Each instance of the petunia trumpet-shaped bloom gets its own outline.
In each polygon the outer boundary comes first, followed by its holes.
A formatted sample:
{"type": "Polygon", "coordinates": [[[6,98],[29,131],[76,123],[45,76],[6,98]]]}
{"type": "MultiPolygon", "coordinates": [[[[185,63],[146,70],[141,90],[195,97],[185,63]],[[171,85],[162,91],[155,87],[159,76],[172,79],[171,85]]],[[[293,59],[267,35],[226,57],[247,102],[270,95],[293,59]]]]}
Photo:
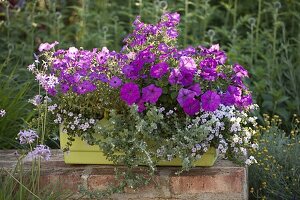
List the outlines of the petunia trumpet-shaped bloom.
{"type": "Polygon", "coordinates": [[[132,105],[133,103],[137,102],[137,101],[140,97],[140,93],[138,85],[134,83],[130,82],[128,83],[126,83],[121,87],[120,94],[121,99],[127,103],[128,105],[132,105]]]}
{"type": "Polygon", "coordinates": [[[177,98],[177,100],[181,107],[183,107],[185,103],[186,100],[187,102],[187,99],[191,99],[195,97],[196,95],[197,94],[193,91],[188,89],[183,88],[182,87],[179,91],[177,98]]]}
{"type": "Polygon", "coordinates": [[[209,90],[205,92],[201,97],[202,106],[203,110],[208,111],[215,111],[219,106],[221,102],[221,98],[220,97],[216,92],[209,90]]]}
{"type": "Polygon", "coordinates": [[[154,103],[156,103],[157,102],[162,93],[162,89],[159,87],[157,87],[153,84],[150,85],[142,89],[143,96],[142,94],[143,99],[147,102],[154,103]]]}

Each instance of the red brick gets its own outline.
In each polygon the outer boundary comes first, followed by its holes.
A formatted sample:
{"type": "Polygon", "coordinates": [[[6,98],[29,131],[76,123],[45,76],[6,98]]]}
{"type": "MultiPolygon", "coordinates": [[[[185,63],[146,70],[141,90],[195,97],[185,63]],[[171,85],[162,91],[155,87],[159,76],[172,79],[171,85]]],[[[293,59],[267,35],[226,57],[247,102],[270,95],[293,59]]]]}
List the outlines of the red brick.
{"type": "Polygon", "coordinates": [[[74,191],[74,192],[78,191],[78,187],[81,183],[81,177],[79,173],[75,172],[74,173],[68,174],[54,174],[42,175],[40,178],[40,183],[41,187],[58,187],[63,190],[67,190],[74,191]]]}
{"type": "Polygon", "coordinates": [[[174,176],[170,177],[170,189],[172,194],[180,194],[213,193],[242,193],[245,188],[245,171],[242,169],[234,169],[236,170],[226,171],[208,175],[206,174],[201,174],[189,176],[188,175],[184,176],[174,176]]]}
{"type": "Polygon", "coordinates": [[[94,190],[96,189],[101,190],[106,189],[109,185],[114,184],[116,184],[116,181],[114,175],[90,175],[87,180],[87,184],[89,189],[94,190]]]}

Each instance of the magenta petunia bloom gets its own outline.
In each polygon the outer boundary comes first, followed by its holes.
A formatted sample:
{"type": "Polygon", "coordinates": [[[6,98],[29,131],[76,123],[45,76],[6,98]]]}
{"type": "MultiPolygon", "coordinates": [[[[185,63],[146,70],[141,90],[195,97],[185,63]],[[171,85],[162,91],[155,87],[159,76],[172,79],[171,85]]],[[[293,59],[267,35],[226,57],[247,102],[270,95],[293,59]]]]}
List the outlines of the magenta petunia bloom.
{"type": "Polygon", "coordinates": [[[114,88],[117,88],[122,85],[122,80],[116,76],[115,76],[111,78],[109,82],[109,85],[114,88]]]}
{"type": "Polygon", "coordinates": [[[223,104],[227,106],[229,105],[233,105],[239,103],[241,99],[242,92],[240,88],[235,86],[229,85],[231,86],[228,86],[226,93],[222,95],[222,104],[223,104]]]}
{"type": "Polygon", "coordinates": [[[128,105],[132,105],[133,103],[137,102],[137,101],[140,97],[140,93],[138,85],[134,83],[130,82],[128,83],[126,83],[121,87],[120,94],[121,99],[127,103],[128,105]]]}
{"type": "Polygon", "coordinates": [[[202,106],[203,110],[208,111],[215,111],[219,106],[221,102],[221,98],[220,97],[216,92],[209,90],[205,92],[201,97],[202,106]]]}
{"type": "Polygon", "coordinates": [[[245,107],[243,108],[247,107],[253,103],[252,97],[251,94],[247,94],[249,95],[246,95],[242,97],[240,102],[240,106],[245,107]]]}
{"type": "Polygon", "coordinates": [[[193,91],[188,89],[182,88],[179,91],[177,98],[178,103],[182,106],[180,107],[183,107],[185,103],[186,100],[187,102],[187,99],[190,99],[195,97],[196,95],[197,94],[193,91]]]}
{"type": "Polygon", "coordinates": [[[179,69],[176,69],[176,68],[171,71],[171,72],[168,80],[171,85],[173,85],[179,83],[179,82],[182,78],[182,74],[180,73],[179,69]]]}
{"type": "Polygon", "coordinates": [[[239,78],[248,77],[248,71],[242,67],[242,66],[238,64],[234,64],[233,69],[236,74],[236,77],[241,77],[239,78]]]}
{"type": "Polygon", "coordinates": [[[78,93],[79,94],[85,94],[89,92],[91,92],[97,89],[97,88],[94,84],[89,81],[86,80],[84,81],[73,88],[74,92],[78,93]]]}
{"type": "Polygon", "coordinates": [[[189,98],[184,102],[183,107],[183,109],[185,113],[191,116],[194,115],[200,111],[200,103],[197,99],[193,98],[189,98]]]}
{"type": "Polygon", "coordinates": [[[177,38],[179,34],[175,28],[171,27],[167,29],[167,34],[170,38],[175,39],[177,38]]]}
{"type": "Polygon", "coordinates": [[[157,87],[153,84],[150,85],[142,89],[143,97],[143,98],[146,102],[155,103],[157,102],[162,93],[162,89],[159,87],[157,87]]]}
{"type": "Polygon", "coordinates": [[[169,67],[167,63],[166,62],[162,62],[160,63],[159,63],[155,65],[153,65],[150,69],[150,76],[154,78],[160,78],[165,74],[168,72],[169,67]]]}
{"type": "Polygon", "coordinates": [[[197,68],[197,67],[193,58],[185,56],[181,56],[179,60],[179,68],[180,72],[185,73],[189,73],[194,74],[196,72],[197,68]]]}
{"type": "Polygon", "coordinates": [[[195,83],[195,84],[189,87],[188,89],[193,91],[197,94],[195,95],[198,96],[201,94],[201,88],[199,83],[195,83]]]}
{"type": "Polygon", "coordinates": [[[137,102],[138,110],[138,112],[142,112],[146,109],[145,104],[145,102],[143,98],[139,98],[141,99],[137,102]]]}

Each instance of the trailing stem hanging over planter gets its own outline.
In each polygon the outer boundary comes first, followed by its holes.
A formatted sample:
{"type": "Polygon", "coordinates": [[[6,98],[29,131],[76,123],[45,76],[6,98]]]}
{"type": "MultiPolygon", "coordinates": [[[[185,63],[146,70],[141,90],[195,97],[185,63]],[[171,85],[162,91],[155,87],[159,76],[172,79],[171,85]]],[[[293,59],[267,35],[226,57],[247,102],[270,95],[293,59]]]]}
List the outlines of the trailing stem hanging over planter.
{"type": "Polygon", "coordinates": [[[226,56],[217,43],[208,48],[201,46],[188,47],[180,50],[177,45],[178,32],[177,27],[180,21],[180,15],[176,13],[165,13],[157,24],[144,24],[138,16],[133,23],[134,29],[124,40],[124,46],[120,52],[110,51],[105,47],[101,49],[85,50],[72,47],[65,49],[53,50],[59,42],[41,44],[39,48],[40,53],[33,64],[29,66],[29,70],[33,72],[41,86],[52,96],[53,100],[47,108],[54,118],[54,122],[61,125],[61,132],[64,150],[71,153],[88,144],[96,151],[100,149],[108,162],[126,165],[131,169],[136,166],[143,165],[149,166],[149,171],[153,173],[157,164],[178,159],[183,170],[188,170],[212,147],[228,158],[246,158],[245,163],[250,164],[256,162],[255,157],[246,154],[248,148],[258,149],[258,145],[251,140],[257,120],[250,114],[257,106],[252,103],[251,93],[242,80],[248,77],[248,72],[239,64],[226,64],[226,56]],[[74,146],[72,150],[72,142],[76,139],[74,146]]]}

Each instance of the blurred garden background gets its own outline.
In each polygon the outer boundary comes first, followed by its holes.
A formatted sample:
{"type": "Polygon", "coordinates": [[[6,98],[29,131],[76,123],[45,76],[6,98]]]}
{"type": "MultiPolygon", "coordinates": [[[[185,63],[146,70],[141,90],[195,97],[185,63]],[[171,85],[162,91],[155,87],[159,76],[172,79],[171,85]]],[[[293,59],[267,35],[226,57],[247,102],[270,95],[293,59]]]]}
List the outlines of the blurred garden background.
{"type": "MultiPolygon", "coordinates": [[[[295,199],[300,198],[300,139],[298,135],[300,108],[300,0],[283,0],[279,1],[267,0],[172,0],[165,1],[159,0],[14,0],[1,0],[0,5],[0,109],[6,109],[6,116],[0,120],[0,149],[18,148],[18,144],[15,139],[18,132],[36,113],[28,100],[39,92],[34,76],[27,69],[34,59],[34,55],[40,43],[59,41],[59,48],[67,48],[71,46],[81,47],[85,49],[99,48],[106,46],[111,50],[119,50],[122,45],[122,40],[132,29],[131,24],[137,15],[141,16],[142,21],[150,23],[157,21],[163,12],[174,11],[181,13],[180,34],[180,46],[185,47],[195,44],[201,44],[205,46],[218,43],[227,52],[229,63],[237,62],[249,70],[250,74],[248,84],[253,92],[254,100],[260,107],[259,113],[260,131],[257,137],[262,150],[257,155],[259,164],[250,168],[250,190],[252,198],[261,199],[295,199]]],[[[49,142],[53,148],[57,147],[55,140],[58,133],[49,131],[49,142]]]]}

